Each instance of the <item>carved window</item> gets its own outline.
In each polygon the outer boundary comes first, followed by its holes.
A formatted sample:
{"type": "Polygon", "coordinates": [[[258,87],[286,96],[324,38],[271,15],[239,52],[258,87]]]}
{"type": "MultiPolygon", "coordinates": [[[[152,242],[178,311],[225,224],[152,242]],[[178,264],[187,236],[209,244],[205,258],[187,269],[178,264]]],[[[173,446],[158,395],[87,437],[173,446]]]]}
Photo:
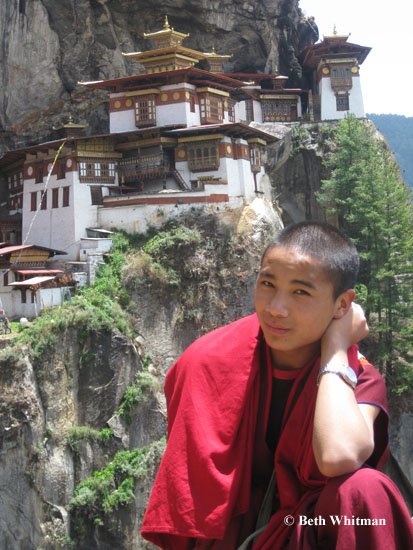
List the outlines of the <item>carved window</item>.
{"type": "Polygon", "coordinates": [[[351,65],[344,65],[339,67],[332,69],[331,74],[331,86],[334,88],[338,88],[342,87],[347,88],[352,87],[351,65]]]}
{"type": "Polygon", "coordinates": [[[188,146],[188,162],[189,168],[192,172],[217,170],[219,167],[220,161],[217,141],[211,142],[202,142],[188,146]]]}
{"type": "Polygon", "coordinates": [[[251,168],[252,172],[258,172],[261,170],[262,162],[262,151],[260,147],[255,144],[250,146],[250,158],[251,168]]]}
{"type": "Polygon", "coordinates": [[[349,97],[346,93],[346,95],[340,95],[336,96],[336,107],[337,111],[348,111],[349,109],[349,97]]]}
{"type": "Polygon", "coordinates": [[[108,160],[85,159],[85,160],[79,163],[79,176],[80,182],[89,183],[113,183],[115,179],[115,163],[108,160]]]}
{"type": "Polygon", "coordinates": [[[154,94],[149,96],[143,96],[136,100],[135,107],[135,124],[137,127],[154,126],[156,125],[156,115],[155,98],[154,94]]]}
{"type": "Polygon", "coordinates": [[[221,97],[213,95],[214,94],[205,93],[200,95],[199,101],[200,103],[200,108],[201,124],[218,123],[223,123],[223,102],[221,97]]]}
{"type": "Polygon", "coordinates": [[[296,106],[295,102],[290,100],[284,99],[276,99],[272,100],[262,100],[262,113],[264,122],[281,121],[285,121],[296,120],[296,106]]]}

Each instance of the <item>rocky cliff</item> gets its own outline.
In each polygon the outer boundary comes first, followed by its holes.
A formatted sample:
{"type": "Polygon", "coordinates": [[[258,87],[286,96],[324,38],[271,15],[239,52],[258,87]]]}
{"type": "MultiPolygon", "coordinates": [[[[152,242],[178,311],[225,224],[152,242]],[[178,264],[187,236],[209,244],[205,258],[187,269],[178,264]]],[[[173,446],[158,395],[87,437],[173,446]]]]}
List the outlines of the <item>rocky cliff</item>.
{"type": "Polygon", "coordinates": [[[278,69],[283,74],[289,75],[292,86],[299,85],[302,76],[297,53],[316,40],[318,31],[313,21],[304,18],[299,9],[297,0],[179,0],[172,2],[166,0],[152,4],[142,0],[68,0],[62,3],[51,0],[12,0],[0,4],[0,152],[36,141],[45,141],[52,137],[51,128],[72,112],[76,121],[88,123],[90,134],[107,131],[108,117],[105,93],[86,90],[77,85],[77,81],[115,78],[140,73],[143,68],[136,62],[123,57],[122,52],[146,50],[149,46],[142,33],[161,28],[167,13],[171,25],[180,31],[191,33],[185,43],[188,47],[209,52],[214,45],[219,53],[234,55],[225,69],[230,72],[272,72],[278,69]]]}

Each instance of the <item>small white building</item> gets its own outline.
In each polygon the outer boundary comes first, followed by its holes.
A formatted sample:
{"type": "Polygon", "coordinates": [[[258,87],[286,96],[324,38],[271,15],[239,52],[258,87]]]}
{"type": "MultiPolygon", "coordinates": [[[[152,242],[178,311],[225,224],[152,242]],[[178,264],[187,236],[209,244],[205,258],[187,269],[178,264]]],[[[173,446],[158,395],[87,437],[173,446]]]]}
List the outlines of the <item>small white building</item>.
{"type": "Polygon", "coordinates": [[[366,58],[371,48],[362,46],[348,42],[349,35],[339,35],[335,32],[332,36],[325,36],[321,42],[309,47],[302,53],[303,69],[311,83],[313,116],[315,120],[332,120],[344,118],[348,112],[361,119],[365,114],[360,79],[360,66],[366,58]]]}
{"type": "Polygon", "coordinates": [[[55,256],[65,254],[61,251],[28,244],[7,246],[4,242],[0,247],[0,308],[9,319],[24,317],[34,317],[46,308],[62,304],[68,291],[67,282],[62,270],[51,268],[48,264],[49,260],[55,256]]]}

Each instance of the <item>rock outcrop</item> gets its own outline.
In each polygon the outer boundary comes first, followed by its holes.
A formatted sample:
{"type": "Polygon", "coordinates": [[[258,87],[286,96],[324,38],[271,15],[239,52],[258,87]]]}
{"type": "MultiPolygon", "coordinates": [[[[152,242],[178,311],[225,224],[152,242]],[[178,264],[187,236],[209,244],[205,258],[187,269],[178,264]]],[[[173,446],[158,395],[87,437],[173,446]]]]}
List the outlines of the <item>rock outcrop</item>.
{"type": "Polygon", "coordinates": [[[297,59],[298,52],[316,40],[318,32],[313,20],[305,18],[298,7],[298,0],[261,0],[255,1],[235,0],[182,0],[157,2],[156,7],[143,0],[69,0],[62,2],[51,0],[16,0],[0,4],[0,64],[3,68],[0,78],[0,152],[28,144],[33,141],[44,141],[53,137],[51,128],[72,113],[77,122],[89,123],[89,133],[106,132],[108,124],[108,117],[105,93],[86,90],[77,84],[80,80],[110,79],[140,73],[144,69],[136,62],[125,58],[122,53],[147,49],[149,45],[143,37],[143,33],[161,28],[167,13],[171,25],[180,31],[191,33],[185,44],[190,48],[209,52],[214,45],[219,53],[234,54],[226,67],[227,72],[273,72],[277,70],[290,77],[292,86],[299,85],[301,78],[301,68],[297,59]]]}

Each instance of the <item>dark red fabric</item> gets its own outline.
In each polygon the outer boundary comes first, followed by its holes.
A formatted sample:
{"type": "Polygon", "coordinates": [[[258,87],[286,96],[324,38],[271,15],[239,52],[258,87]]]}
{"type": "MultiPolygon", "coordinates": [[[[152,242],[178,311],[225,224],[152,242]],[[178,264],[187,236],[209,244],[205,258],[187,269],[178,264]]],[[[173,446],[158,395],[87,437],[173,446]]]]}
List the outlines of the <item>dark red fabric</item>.
{"type": "Polygon", "coordinates": [[[411,518],[396,486],[387,476],[372,468],[362,468],[353,473],[329,479],[321,493],[310,498],[314,502],[307,502],[297,517],[289,545],[287,550],[346,550],[350,549],[371,550],[405,550],[413,548],[413,531],[411,518]],[[313,519],[313,525],[309,525],[307,518],[313,519]]]}
{"type": "MultiPolygon", "coordinates": [[[[247,513],[250,504],[252,460],[259,406],[260,376],[271,385],[271,365],[261,370],[264,343],[257,317],[252,315],[206,335],[190,346],[170,370],[166,378],[165,391],[168,407],[168,444],[152,492],[142,527],[142,536],[165,550],[189,550],[195,538],[222,539],[232,531],[230,527],[240,515],[247,513]]],[[[327,479],[318,470],[312,450],[312,430],[316,392],[316,380],[319,365],[317,360],[301,370],[295,381],[287,403],[282,430],[275,457],[275,467],[281,507],[272,517],[269,525],[253,550],[273,550],[284,546],[293,529],[285,525],[284,518],[288,513],[295,516],[307,501],[311,502],[327,483],[327,479]]],[[[368,363],[358,361],[356,345],[349,350],[349,362],[360,379],[355,393],[358,401],[374,403],[384,411],[378,418],[376,427],[376,449],[372,458],[373,466],[377,466],[386,454],[387,440],[387,408],[384,383],[378,372],[368,363]]],[[[269,390],[265,410],[267,415],[270,396],[269,390]]],[[[235,547],[228,545],[226,549],[231,550],[235,547]]]]}

